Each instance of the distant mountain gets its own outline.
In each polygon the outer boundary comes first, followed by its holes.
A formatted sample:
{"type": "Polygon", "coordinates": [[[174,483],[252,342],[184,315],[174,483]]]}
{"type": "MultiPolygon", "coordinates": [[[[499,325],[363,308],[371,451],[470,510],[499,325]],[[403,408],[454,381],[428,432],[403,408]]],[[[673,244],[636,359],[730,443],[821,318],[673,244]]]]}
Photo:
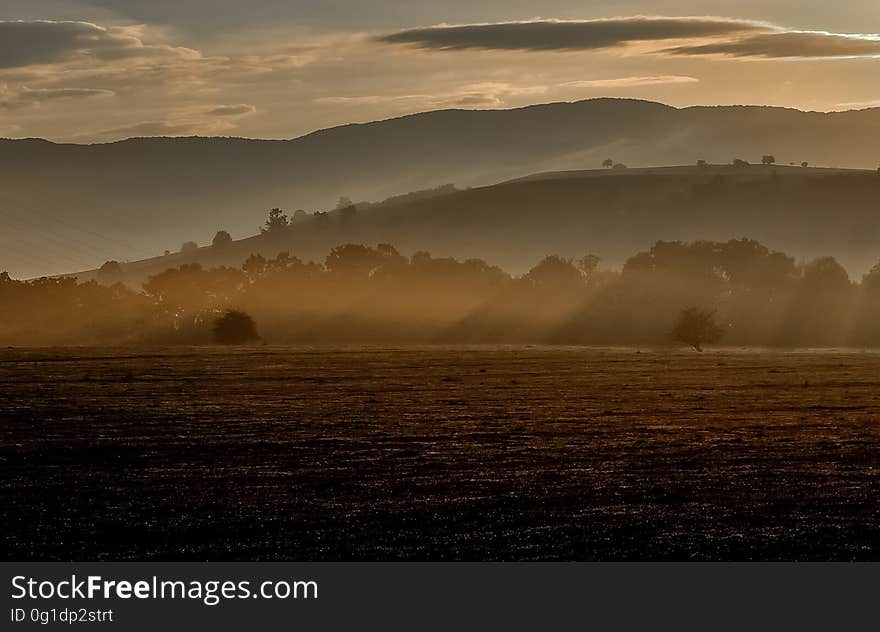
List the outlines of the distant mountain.
{"type": "Polygon", "coordinates": [[[801,162],[844,167],[873,168],[880,162],[880,109],[835,113],[814,113],[767,107],[696,107],[680,109],[646,101],[601,99],[570,103],[557,103],[510,110],[475,111],[451,110],[425,113],[372,123],[333,128],[288,141],[266,141],[226,138],[145,138],[98,145],[62,145],[40,140],[0,140],[0,267],[19,277],[91,268],[108,259],[134,260],[176,249],[187,239],[207,243],[218,229],[228,230],[237,238],[253,233],[270,207],[313,210],[331,208],[339,195],[366,201],[452,182],[461,187],[481,185],[538,172],[596,167],[607,157],[632,166],[693,163],[699,159],[728,164],[735,156],[756,162],[764,154],[773,154],[781,163],[801,162]]]}
{"type": "Polygon", "coordinates": [[[302,259],[322,261],[332,247],[344,243],[391,243],[407,256],[424,249],[435,256],[453,256],[460,259],[481,258],[514,273],[522,273],[548,253],[572,257],[593,253],[602,257],[606,265],[619,266],[626,258],[649,248],[656,240],[725,240],[747,237],[804,260],[829,255],[836,257],[857,279],[880,258],[880,176],[877,172],[764,165],[741,167],[707,165],[699,167],[620,169],[543,173],[490,186],[457,191],[445,190],[317,216],[300,217],[290,227],[213,247],[125,264],[125,280],[136,285],[152,274],[185,263],[239,266],[251,253],[270,258],[284,251],[302,259]]]}

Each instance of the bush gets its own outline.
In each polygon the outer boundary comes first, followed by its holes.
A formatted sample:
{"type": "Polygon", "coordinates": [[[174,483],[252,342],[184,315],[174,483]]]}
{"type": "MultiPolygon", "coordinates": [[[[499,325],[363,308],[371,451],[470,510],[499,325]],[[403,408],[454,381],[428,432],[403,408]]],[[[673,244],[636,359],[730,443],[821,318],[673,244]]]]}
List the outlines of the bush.
{"type": "Polygon", "coordinates": [[[179,251],[184,254],[193,254],[198,251],[199,247],[195,241],[188,241],[183,243],[179,251]]]}
{"type": "Polygon", "coordinates": [[[260,339],[253,318],[245,312],[237,310],[228,310],[221,316],[216,319],[213,328],[213,334],[215,342],[219,344],[242,344],[260,339]]]}
{"type": "Polygon", "coordinates": [[[716,321],[714,311],[705,310],[695,307],[690,307],[682,310],[672,332],[674,338],[691,346],[698,352],[702,352],[702,345],[716,343],[720,340],[723,334],[723,329],[716,321]]]}
{"type": "Polygon", "coordinates": [[[216,248],[223,248],[229,246],[233,241],[230,233],[224,230],[219,230],[215,235],[212,241],[212,246],[216,248]]]}

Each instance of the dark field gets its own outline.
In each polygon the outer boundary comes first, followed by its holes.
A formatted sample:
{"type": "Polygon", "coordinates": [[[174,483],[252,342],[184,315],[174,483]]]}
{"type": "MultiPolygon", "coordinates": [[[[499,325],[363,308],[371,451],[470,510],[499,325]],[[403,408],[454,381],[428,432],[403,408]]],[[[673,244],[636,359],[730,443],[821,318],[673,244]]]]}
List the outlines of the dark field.
{"type": "Polygon", "coordinates": [[[327,560],[880,560],[880,354],[851,352],[680,351],[526,347],[320,348],[261,348],[227,352],[219,349],[7,350],[0,352],[0,517],[3,559],[327,560]]]}

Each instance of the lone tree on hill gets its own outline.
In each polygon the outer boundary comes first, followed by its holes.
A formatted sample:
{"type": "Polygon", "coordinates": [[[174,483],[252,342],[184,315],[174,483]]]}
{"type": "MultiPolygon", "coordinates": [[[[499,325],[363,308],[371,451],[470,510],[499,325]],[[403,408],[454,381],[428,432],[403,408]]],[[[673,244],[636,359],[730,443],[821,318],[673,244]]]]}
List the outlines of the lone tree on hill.
{"type": "Polygon", "coordinates": [[[111,260],[105,262],[98,270],[97,274],[99,281],[109,283],[114,283],[119,281],[123,275],[123,270],[121,264],[115,260],[111,260]]]}
{"type": "Polygon", "coordinates": [[[614,161],[610,158],[603,160],[602,166],[605,168],[612,168],[614,164],[614,161]]]}
{"type": "Polygon", "coordinates": [[[717,323],[715,312],[694,307],[690,307],[682,310],[673,329],[672,334],[675,339],[689,345],[699,352],[703,351],[702,345],[716,343],[720,341],[723,335],[723,328],[717,323]]]}
{"type": "Polygon", "coordinates": [[[227,246],[232,243],[232,239],[231,234],[224,230],[219,230],[215,235],[212,241],[212,246],[216,248],[222,248],[227,246]]]}
{"type": "Polygon", "coordinates": [[[244,312],[239,310],[228,310],[214,321],[213,334],[215,342],[219,344],[242,344],[260,339],[256,329],[255,323],[251,316],[244,312]]]}
{"type": "Polygon", "coordinates": [[[194,241],[188,241],[183,243],[179,251],[184,254],[192,254],[196,252],[199,248],[198,244],[194,241]]]}
{"type": "Polygon", "coordinates": [[[268,213],[267,219],[263,227],[261,227],[261,233],[271,233],[276,234],[283,231],[288,228],[289,224],[288,216],[279,208],[273,208],[268,213]]]}
{"type": "Polygon", "coordinates": [[[775,156],[771,155],[764,155],[762,158],[762,164],[767,165],[772,165],[776,163],[776,159],[775,156]]]}

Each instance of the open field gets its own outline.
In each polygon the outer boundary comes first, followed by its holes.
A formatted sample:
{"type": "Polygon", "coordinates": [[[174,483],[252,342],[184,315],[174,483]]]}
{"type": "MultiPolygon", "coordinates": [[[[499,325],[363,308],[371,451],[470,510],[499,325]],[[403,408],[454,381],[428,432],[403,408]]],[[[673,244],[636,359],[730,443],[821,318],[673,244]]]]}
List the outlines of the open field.
{"type": "Polygon", "coordinates": [[[3,559],[318,560],[634,560],[880,560],[880,354],[843,351],[795,352],[718,349],[701,354],[672,350],[529,347],[244,348],[0,350],[0,539],[3,559]]]}

